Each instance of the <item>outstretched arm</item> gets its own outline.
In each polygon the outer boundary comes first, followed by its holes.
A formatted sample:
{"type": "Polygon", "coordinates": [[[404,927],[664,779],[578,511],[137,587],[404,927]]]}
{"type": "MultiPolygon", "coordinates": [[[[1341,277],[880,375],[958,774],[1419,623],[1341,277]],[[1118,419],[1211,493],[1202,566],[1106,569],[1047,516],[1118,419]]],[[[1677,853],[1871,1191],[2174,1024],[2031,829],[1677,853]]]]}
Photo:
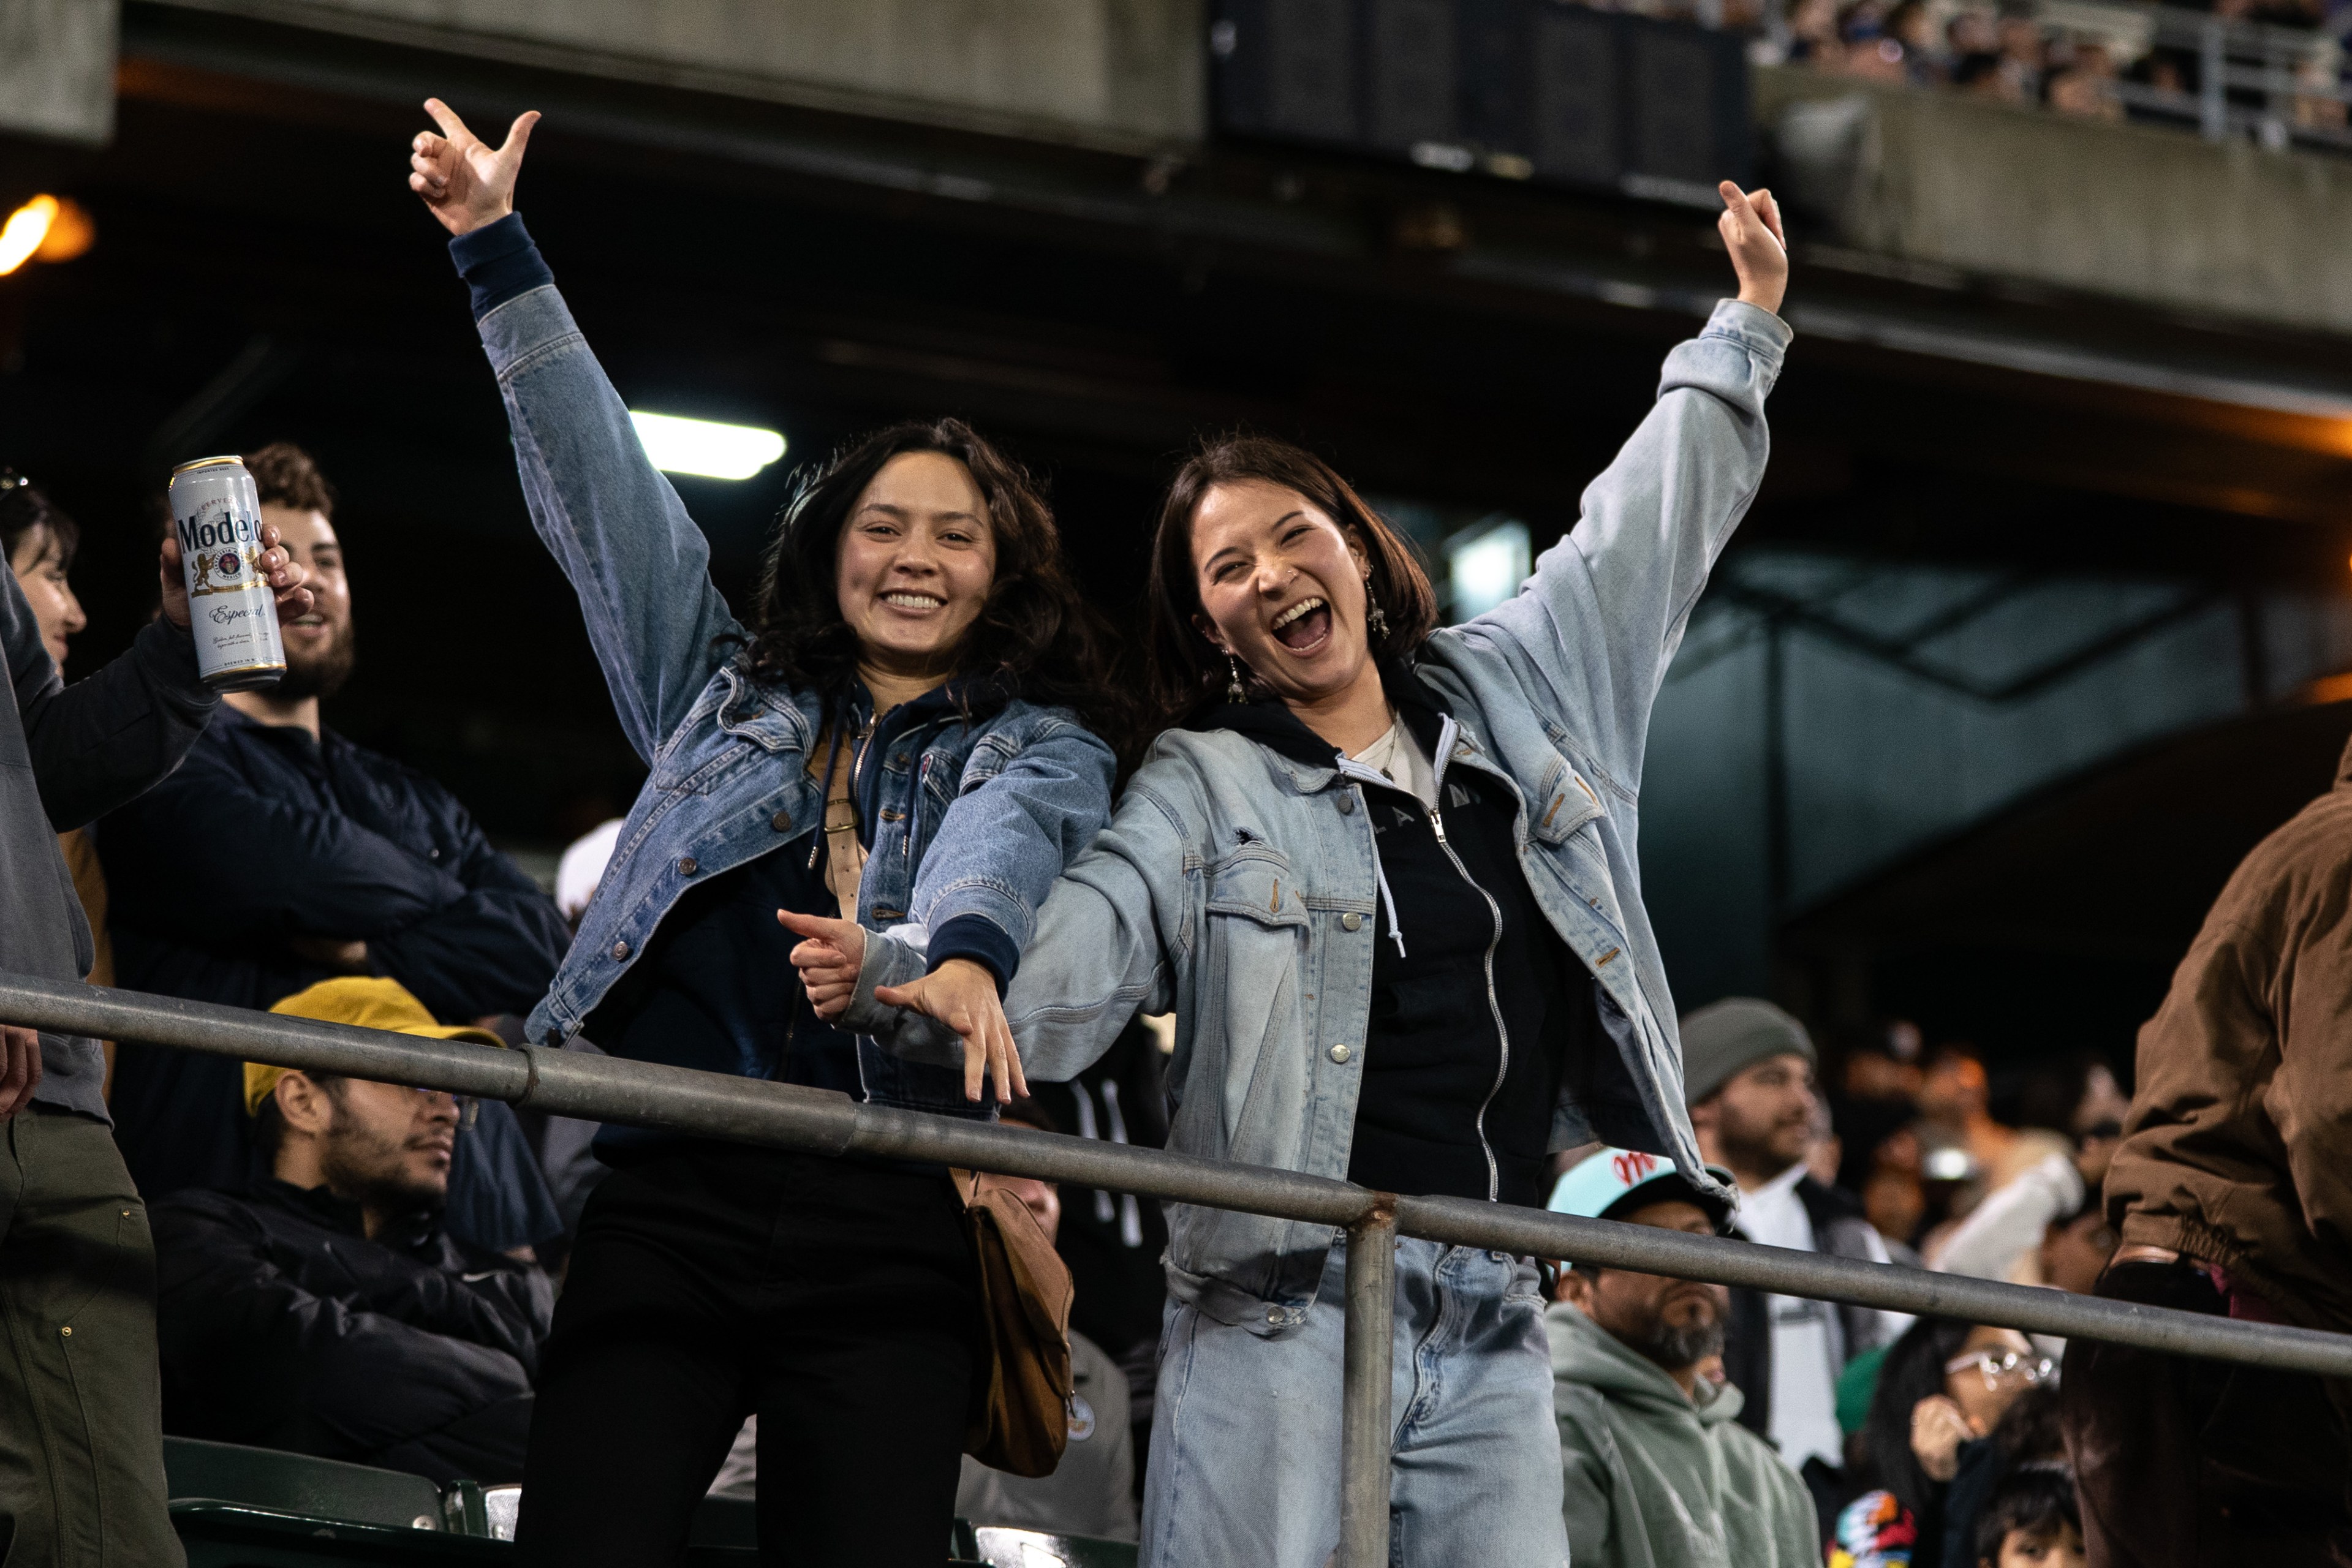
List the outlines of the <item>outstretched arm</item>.
{"type": "Polygon", "coordinates": [[[519,116],[502,146],[490,149],[440,99],[425,104],[441,131],[420,133],[413,141],[409,184],[453,236],[452,252],[473,291],[476,319],[508,409],[520,477],[533,524],[574,587],[621,721],[639,756],[651,761],[710,681],[724,641],[740,631],[709,576],[709,544],[667,481],[647,458],[625,404],[583,339],[513,207],[514,186],[537,112],[519,116]]]}
{"type": "Polygon", "coordinates": [[[1665,360],[1657,402],[1609,467],[1583,491],[1579,525],[1538,560],[1535,573],[1517,597],[1448,634],[1465,657],[1497,659],[1538,711],[1578,731],[1599,753],[1593,759],[1632,787],[1638,777],[1652,705],[1690,613],[1716,560],[1755,496],[1769,454],[1764,402],[1779,372],[1790,333],[1777,315],[1789,275],[1777,207],[1766,191],[1748,195],[1727,182],[1720,228],[1739,279],[1738,298],[1719,304],[1701,335],[1676,347],[1665,360]]]}

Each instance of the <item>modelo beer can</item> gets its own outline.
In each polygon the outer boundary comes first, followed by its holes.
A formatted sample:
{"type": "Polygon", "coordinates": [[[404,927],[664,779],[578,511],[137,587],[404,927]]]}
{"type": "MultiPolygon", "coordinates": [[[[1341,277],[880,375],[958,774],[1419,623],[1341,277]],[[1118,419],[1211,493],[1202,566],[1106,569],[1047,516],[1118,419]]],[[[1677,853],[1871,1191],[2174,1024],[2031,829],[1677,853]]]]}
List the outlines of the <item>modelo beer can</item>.
{"type": "Polygon", "coordinates": [[[216,456],[180,465],[173,473],[167,492],[172,525],[179,539],[201,678],[216,691],[234,691],[273,685],[286,670],[273,590],[262,576],[259,504],[257,484],[237,456],[216,456]]]}

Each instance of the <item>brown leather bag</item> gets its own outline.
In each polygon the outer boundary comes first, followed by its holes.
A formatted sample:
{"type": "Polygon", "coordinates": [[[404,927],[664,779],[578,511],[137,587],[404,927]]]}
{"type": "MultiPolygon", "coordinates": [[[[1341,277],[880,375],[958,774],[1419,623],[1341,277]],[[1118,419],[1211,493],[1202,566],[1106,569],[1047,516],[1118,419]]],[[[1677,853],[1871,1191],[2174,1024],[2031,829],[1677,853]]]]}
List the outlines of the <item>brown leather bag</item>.
{"type": "Polygon", "coordinates": [[[977,1261],[987,1347],[986,1384],[968,1426],[963,1450],[992,1469],[1031,1479],[1054,1473],[1067,1443],[1073,1392],[1068,1322],[1073,1291],[1069,1271],[1034,1216],[1015,1194],[1002,1187],[979,1189],[971,1172],[951,1173],[966,1203],[967,1226],[977,1261]]]}

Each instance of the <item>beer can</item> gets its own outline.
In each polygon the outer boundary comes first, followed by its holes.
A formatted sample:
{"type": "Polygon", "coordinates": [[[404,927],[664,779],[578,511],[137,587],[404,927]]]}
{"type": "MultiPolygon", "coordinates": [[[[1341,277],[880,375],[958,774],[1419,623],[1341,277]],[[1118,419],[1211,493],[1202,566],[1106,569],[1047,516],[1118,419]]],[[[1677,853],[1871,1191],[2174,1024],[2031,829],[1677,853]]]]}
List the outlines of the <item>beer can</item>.
{"type": "Polygon", "coordinates": [[[273,590],[262,575],[259,505],[257,484],[237,456],[215,456],[181,465],[173,470],[167,491],[172,525],[179,539],[201,678],[216,691],[234,691],[275,685],[286,669],[273,590]]]}

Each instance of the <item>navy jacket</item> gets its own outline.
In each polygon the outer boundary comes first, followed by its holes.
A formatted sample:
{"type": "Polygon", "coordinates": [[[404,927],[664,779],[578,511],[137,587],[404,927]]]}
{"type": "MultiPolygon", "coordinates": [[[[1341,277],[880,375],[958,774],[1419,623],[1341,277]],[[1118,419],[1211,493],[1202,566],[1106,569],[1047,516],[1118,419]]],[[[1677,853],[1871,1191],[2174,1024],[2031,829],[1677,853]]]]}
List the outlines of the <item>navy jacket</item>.
{"type": "Polygon", "coordinates": [[[532,1406],[531,1381],[552,1311],[552,1289],[542,1272],[452,1240],[427,1213],[373,1239],[365,1237],[359,1207],[330,1194],[261,1177],[233,1192],[186,1192],[152,1209],[159,1281],[158,1324],[166,1428],[180,1435],[271,1447],[421,1473],[436,1479],[519,1480],[532,1406]]]}
{"type": "MultiPolygon", "coordinates": [[[[307,936],[366,941],[373,971],[399,981],[446,1023],[530,1010],[546,991],[569,936],[552,900],[490,843],[457,800],[433,779],[327,731],[317,743],[301,728],[261,725],[225,705],[179,770],[161,786],[100,821],[96,838],[107,875],[119,977],[126,988],[257,1009],[335,973],[295,954],[289,939],[307,936]]],[[[152,1198],[190,1186],[233,1186],[247,1178],[241,1065],[233,1060],[124,1045],[118,1051],[111,1104],[124,1154],[142,1191],[152,1198]]]]}

